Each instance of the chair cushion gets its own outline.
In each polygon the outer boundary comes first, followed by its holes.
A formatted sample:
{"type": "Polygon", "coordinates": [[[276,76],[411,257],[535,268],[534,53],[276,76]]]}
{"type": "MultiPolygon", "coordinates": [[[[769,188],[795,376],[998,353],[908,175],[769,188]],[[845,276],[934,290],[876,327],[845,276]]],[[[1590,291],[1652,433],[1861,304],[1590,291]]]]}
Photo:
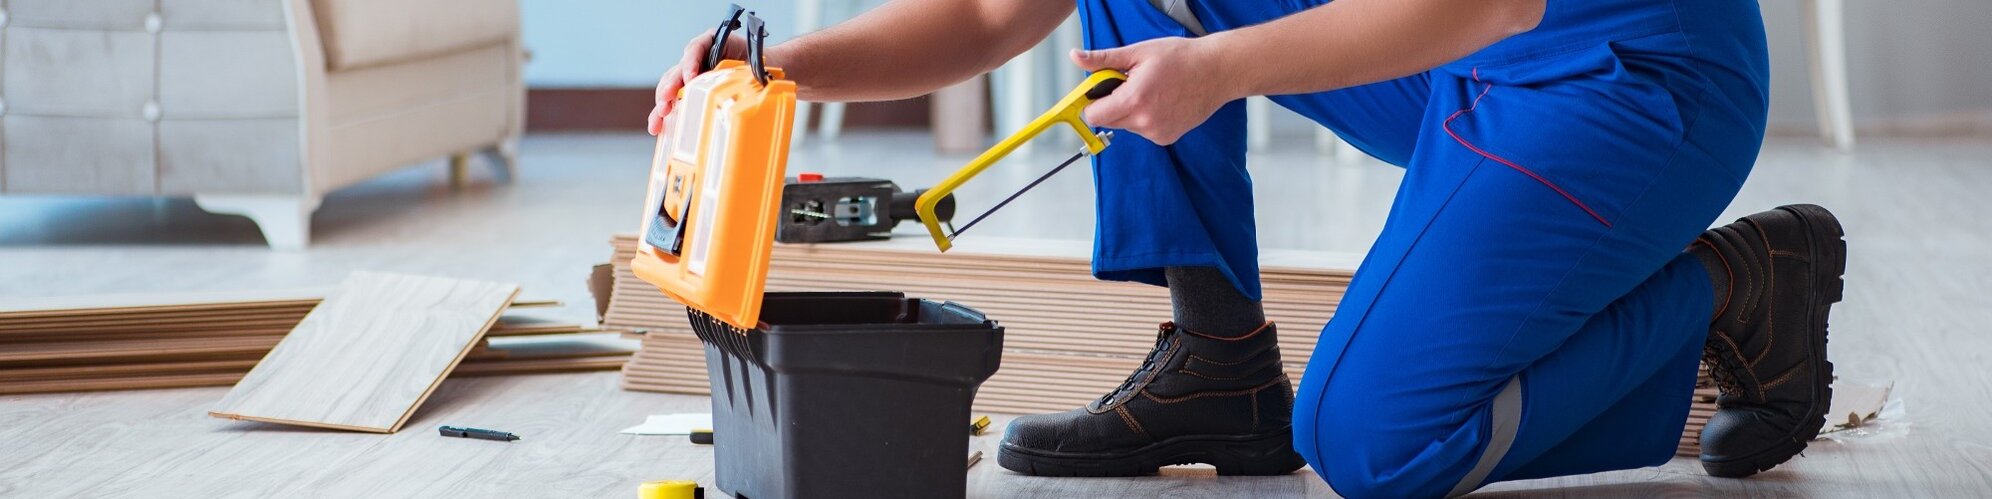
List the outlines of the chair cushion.
{"type": "Polygon", "coordinates": [[[330,71],[336,71],[382,65],[452,53],[516,38],[519,30],[518,7],[515,0],[311,0],[330,71]]]}

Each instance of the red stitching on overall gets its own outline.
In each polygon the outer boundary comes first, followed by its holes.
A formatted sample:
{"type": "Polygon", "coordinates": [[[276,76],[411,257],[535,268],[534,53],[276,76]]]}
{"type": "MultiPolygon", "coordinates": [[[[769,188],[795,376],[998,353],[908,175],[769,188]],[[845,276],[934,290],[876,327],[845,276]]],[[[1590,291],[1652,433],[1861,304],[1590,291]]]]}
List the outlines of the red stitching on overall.
{"type": "MultiPolygon", "coordinates": [[[[1514,162],[1487,152],[1464,139],[1452,130],[1450,125],[1454,120],[1467,113],[1474,112],[1479,106],[1481,101],[1492,87],[1491,83],[1486,85],[1468,107],[1455,112],[1442,123],[1442,127],[1455,141],[1479,155],[1502,164],[1528,176],[1551,189],[1588,214],[1609,229],[1613,225],[1593,209],[1551,181],[1527,168],[1514,162]]],[[[1473,70],[1473,82],[1485,84],[1479,78],[1477,68],[1473,70]]]]}

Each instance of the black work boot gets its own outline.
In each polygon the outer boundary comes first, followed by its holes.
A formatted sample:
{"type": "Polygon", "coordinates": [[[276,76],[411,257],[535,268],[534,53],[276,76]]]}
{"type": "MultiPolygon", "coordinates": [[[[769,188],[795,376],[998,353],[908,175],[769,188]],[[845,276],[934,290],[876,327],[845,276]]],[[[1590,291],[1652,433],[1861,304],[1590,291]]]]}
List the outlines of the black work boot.
{"type": "Polygon", "coordinates": [[[1163,323],[1155,347],[1144,362],[1119,388],[1082,408],[1066,412],[1019,417],[1010,424],[998,455],[1001,467],[1024,474],[1050,476],[1136,476],[1156,473],[1160,466],[1199,463],[1212,464],[1220,475],[1274,475],[1291,473],[1306,464],[1292,448],[1291,417],[1294,390],[1281,365],[1274,325],[1268,323],[1245,335],[1233,338],[1212,337],[1163,323]]]}
{"type": "Polygon", "coordinates": [[[1831,213],[1815,205],[1791,205],[1745,217],[1734,223],[1706,231],[1689,250],[1701,258],[1716,278],[1717,308],[1702,357],[1720,391],[1718,410],[1700,434],[1701,460],[1708,474],[1723,477],[1742,477],[1773,468],[1801,452],[1822,428],[1828,407],[1833,370],[1827,359],[1827,322],[1830,305],[1841,300],[1846,249],[1841,226],[1831,213]]]}

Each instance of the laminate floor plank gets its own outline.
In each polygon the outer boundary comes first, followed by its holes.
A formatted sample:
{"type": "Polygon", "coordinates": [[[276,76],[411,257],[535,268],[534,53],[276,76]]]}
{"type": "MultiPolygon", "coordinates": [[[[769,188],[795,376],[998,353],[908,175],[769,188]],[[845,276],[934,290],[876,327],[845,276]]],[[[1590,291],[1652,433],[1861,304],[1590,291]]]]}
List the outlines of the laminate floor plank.
{"type": "Polygon", "coordinates": [[[156,313],[191,312],[263,307],[276,308],[315,304],[327,291],[320,288],[303,289],[254,289],[222,291],[90,294],[13,299],[0,305],[0,319],[53,318],[88,316],[110,313],[156,313]]]}
{"type": "Polygon", "coordinates": [[[95,333],[80,335],[69,333],[56,333],[13,336],[0,340],[0,344],[12,346],[32,347],[39,344],[73,342],[80,339],[89,339],[81,343],[91,343],[129,341],[165,342],[222,338],[261,337],[270,337],[279,338],[288,333],[296,322],[292,321],[281,327],[265,326],[251,329],[229,328],[183,331],[150,331],[95,333]]]}
{"type": "Polygon", "coordinates": [[[216,417],[387,433],[396,432],[435,387],[478,342],[520,290],[517,285],[387,273],[355,272],[319,305],[210,411],[216,417]]]}
{"type": "Polygon", "coordinates": [[[217,310],[185,312],[103,314],[61,318],[41,318],[0,321],[0,332],[49,327],[93,327],[121,325],[137,323],[163,324],[177,322],[187,322],[204,323],[253,318],[275,318],[286,317],[297,319],[309,312],[311,306],[286,306],[279,308],[236,308],[217,310]]]}
{"type": "Polygon", "coordinates": [[[203,338],[49,342],[8,345],[5,351],[0,351],[0,367],[20,367],[81,364],[144,359],[205,357],[219,355],[254,355],[268,351],[280,342],[281,338],[272,336],[203,338]]]}
{"type": "Polygon", "coordinates": [[[11,369],[0,370],[0,390],[8,390],[8,384],[14,382],[59,379],[74,379],[171,374],[212,371],[224,371],[247,372],[259,361],[253,359],[239,360],[195,361],[99,365],[11,369]]]}

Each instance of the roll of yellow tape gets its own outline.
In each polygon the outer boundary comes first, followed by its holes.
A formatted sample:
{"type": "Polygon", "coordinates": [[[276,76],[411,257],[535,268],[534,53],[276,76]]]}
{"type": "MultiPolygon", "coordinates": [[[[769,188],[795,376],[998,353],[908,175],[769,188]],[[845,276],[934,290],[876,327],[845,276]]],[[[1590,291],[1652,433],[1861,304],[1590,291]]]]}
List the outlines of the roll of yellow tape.
{"type": "Polygon", "coordinates": [[[698,486],[697,481],[683,480],[660,480],[641,483],[639,490],[639,499],[695,499],[698,486]]]}

